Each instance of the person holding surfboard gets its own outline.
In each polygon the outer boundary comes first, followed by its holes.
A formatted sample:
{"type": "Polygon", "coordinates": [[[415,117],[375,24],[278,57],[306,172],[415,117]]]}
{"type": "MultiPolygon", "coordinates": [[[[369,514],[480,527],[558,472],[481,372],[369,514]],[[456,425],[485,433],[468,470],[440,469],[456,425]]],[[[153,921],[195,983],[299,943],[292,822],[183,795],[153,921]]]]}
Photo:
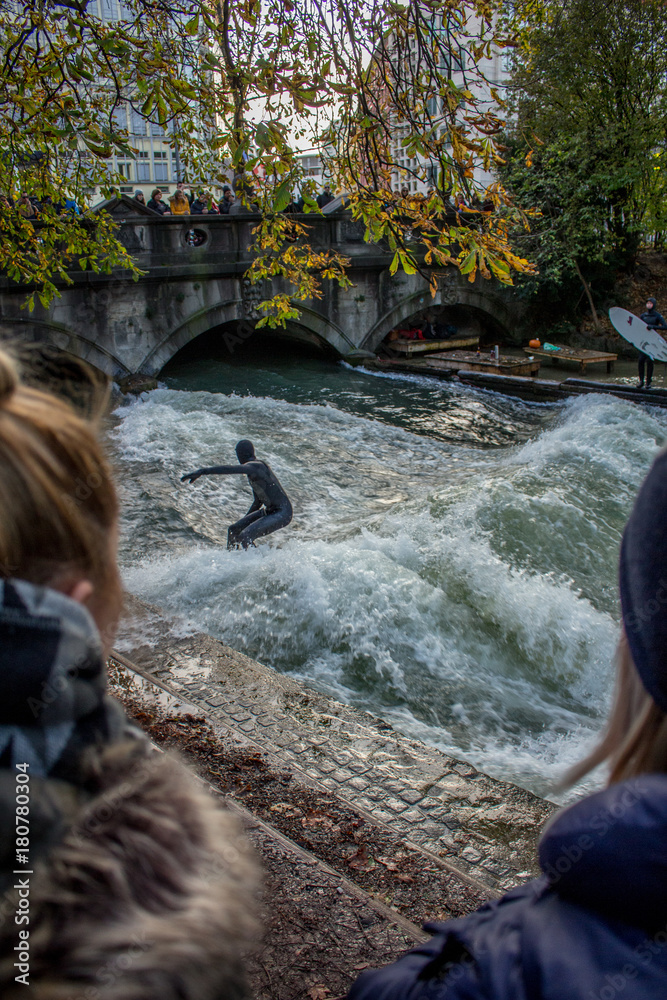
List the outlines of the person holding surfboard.
{"type": "MultiPolygon", "coordinates": [[[[649,297],[646,303],[646,311],[641,314],[640,318],[651,330],[667,330],[667,324],[661,314],[658,312],[656,307],[657,303],[655,298],[649,297]]],[[[654,367],[654,360],[650,355],[640,351],[638,366],[638,371],[639,379],[638,388],[651,388],[652,379],[654,367]],[[646,382],[645,379],[645,368],[646,370],[646,382]]]]}
{"type": "Polygon", "coordinates": [[[640,380],[637,389],[644,389],[644,375],[646,360],[649,359],[648,376],[648,387],[650,388],[653,371],[653,361],[660,361],[667,365],[667,340],[661,335],[661,331],[667,328],[667,325],[655,306],[656,300],[650,297],[647,301],[647,310],[641,318],[616,305],[609,309],[609,317],[614,329],[640,352],[639,373],[640,380]]]}

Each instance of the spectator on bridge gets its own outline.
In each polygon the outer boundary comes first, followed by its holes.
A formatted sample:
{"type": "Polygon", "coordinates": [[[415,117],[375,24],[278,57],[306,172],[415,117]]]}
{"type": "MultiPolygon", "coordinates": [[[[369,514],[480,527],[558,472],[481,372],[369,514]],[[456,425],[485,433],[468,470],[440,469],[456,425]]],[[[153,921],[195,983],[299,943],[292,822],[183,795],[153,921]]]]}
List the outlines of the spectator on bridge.
{"type": "Polygon", "coordinates": [[[81,211],[75,199],[71,198],[65,198],[63,205],[64,212],[68,214],[76,215],[80,215],[81,211]]]}
{"type": "Polygon", "coordinates": [[[323,191],[317,196],[317,204],[320,209],[323,208],[334,200],[334,196],[331,190],[330,184],[327,183],[324,187],[323,191]]]}
{"type": "Polygon", "coordinates": [[[292,194],[291,200],[283,211],[288,214],[295,214],[303,211],[304,201],[297,189],[292,194]]]}
{"type": "Polygon", "coordinates": [[[107,693],[106,664],[122,605],[122,587],[117,564],[118,502],[111,469],[99,443],[96,427],[55,396],[23,384],[11,357],[0,349],[0,913],[0,994],[8,1000],[25,994],[37,997],[116,1000],[120,997],[213,1000],[245,997],[246,985],[241,956],[255,936],[256,867],[235,819],[210,796],[174,755],[158,753],[107,693]],[[14,914],[22,913],[29,886],[29,928],[15,922],[14,914]],[[24,844],[18,819],[30,828],[24,844]],[[29,799],[29,812],[16,809],[29,799]]]}
{"type": "Polygon", "coordinates": [[[28,194],[23,193],[20,197],[18,205],[18,211],[25,219],[36,219],[38,212],[33,201],[28,194]]]}
{"type": "Polygon", "coordinates": [[[162,192],[160,188],[155,188],[152,193],[147,205],[147,207],[161,215],[171,214],[162,199],[162,192]]]}
{"type": "Polygon", "coordinates": [[[667,452],[660,452],[639,492],[622,539],[619,578],[623,629],[617,655],[616,693],[607,726],[597,747],[567,777],[572,784],[603,763],[610,769],[607,787],[574,803],[552,818],[539,843],[539,859],[543,875],[462,918],[426,925],[434,936],[391,965],[363,973],[351,989],[350,1000],[583,1000],[663,1000],[667,995],[667,608],[667,452]]]}
{"type": "Polygon", "coordinates": [[[223,194],[223,198],[219,205],[220,214],[226,215],[229,214],[230,210],[234,203],[235,199],[234,194],[230,188],[226,187],[223,194]]]}
{"type": "Polygon", "coordinates": [[[134,200],[140,204],[146,206],[145,196],[142,189],[135,189],[134,200]]]}
{"type": "Polygon", "coordinates": [[[193,201],[190,210],[192,214],[206,214],[208,210],[207,198],[205,193],[200,191],[197,196],[193,201]]]}
{"type": "Polygon", "coordinates": [[[191,204],[194,199],[193,191],[185,191],[185,184],[183,180],[177,180],[176,190],[187,197],[189,204],[191,204]]]}
{"type": "Polygon", "coordinates": [[[191,212],[191,206],[185,193],[181,190],[177,189],[175,193],[169,198],[171,213],[173,215],[189,215],[191,212]]]}
{"type": "Polygon", "coordinates": [[[254,176],[250,174],[239,174],[234,177],[233,188],[235,195],[234,203],[231,205],[229,215],[253,213],[258,211],[259,207],[256,201],[255,180],[254,176]]]}
{"type": "Polygon", "coordinates": [[[219,209],[211,192],[207,191],[205,194],[206,214],[219,215],[219,209]]]}

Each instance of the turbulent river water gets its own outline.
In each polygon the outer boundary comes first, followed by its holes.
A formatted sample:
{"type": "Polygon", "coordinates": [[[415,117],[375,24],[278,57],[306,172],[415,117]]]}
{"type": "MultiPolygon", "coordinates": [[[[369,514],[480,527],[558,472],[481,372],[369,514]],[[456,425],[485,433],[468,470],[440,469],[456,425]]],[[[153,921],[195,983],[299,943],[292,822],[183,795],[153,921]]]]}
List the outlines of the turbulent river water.
{"type": "Polygon", "coordinates": [[[127,589],[175,614],[180,632],[203,630],[275,668],[391,722],[399,730],[472,762],[481,769],[545,795],[598,734],[610,698],[613,654],[619,631],[616,571],[620,535],[640,482],[667,435],[667,412],[610,398],[586,396],[558,405],[525,404],[498,395],[421,378],[379,375],[252,342],[244,355],[184,357],[167,368],[161,389],[117,409],[113,440],[124,505],[121,557],[127,589]],[[258,456],[269,462],[294,502],[294,522],[247,552],[226,552],[226,530],[251,504],[247,481],[239,477],[208,477],[191,486],[179,483],[182,473],[201,466],[234,462],[234,444],[243,436],[254,440],[258,456]]]}

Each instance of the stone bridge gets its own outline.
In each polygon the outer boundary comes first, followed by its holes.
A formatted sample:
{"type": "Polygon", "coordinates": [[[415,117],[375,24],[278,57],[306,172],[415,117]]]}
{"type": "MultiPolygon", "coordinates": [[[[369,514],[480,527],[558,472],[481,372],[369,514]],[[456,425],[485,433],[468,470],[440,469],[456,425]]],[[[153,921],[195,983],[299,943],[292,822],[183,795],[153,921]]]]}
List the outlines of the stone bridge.
{"type": "MultiPolygon", "coordinates": [[[[222,216],[158,217],[124,195],[105,206],[119,224],[120,238],[146,274],[135,282],[123,272],[107,275],[84,272],[73,274],[74,284],[60,287],[61,295],[47,309],[37,305],[32,314],[21,308],[27,289],[0,278],[0,336],[29,341],[43,341],[84,359],[115,378],[137,373],[156,375],[178,351],[199,335],[218,329],[222,338],[251,332],[257,304],[272,292],[251,285],[243,276],[251,260],[252,230],[259,218],[249,214],[222,216]],[[195,228],[202,245],[193,247],[187,233],[195,228]]],[[[342,358],[374,351],[390,330],[429,308],[462,331],[488,332],[511,342],[524,333],[522,303],[507,288],[479,277],[472,284],[453,267],[432,300],[427,283],[420,275],[389,274],[390,253],[363,241],[363,227],[342,210],[321,216],[303,216],[314,248],[333,248],[350,258],[351,289],[341,290],[333,281],[325,281],[322,299],[302,304],[300,320],[278,334],[317,345],[342,358]]]]}

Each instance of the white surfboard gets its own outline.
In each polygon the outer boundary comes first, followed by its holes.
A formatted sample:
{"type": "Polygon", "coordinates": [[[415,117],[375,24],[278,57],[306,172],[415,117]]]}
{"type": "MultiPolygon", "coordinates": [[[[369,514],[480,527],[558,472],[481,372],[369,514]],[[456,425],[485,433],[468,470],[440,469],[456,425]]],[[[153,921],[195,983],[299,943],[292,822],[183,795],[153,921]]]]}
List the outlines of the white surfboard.
{"type": "Polygon", "coordinates": [[[639,318],[626,310],[619,307],[612,307],[609,311],[609,317],[612,324],[620,335],[644,353],[655,360],[667,363],[667,343],[657,330],[650,328],[639,318]]]}

